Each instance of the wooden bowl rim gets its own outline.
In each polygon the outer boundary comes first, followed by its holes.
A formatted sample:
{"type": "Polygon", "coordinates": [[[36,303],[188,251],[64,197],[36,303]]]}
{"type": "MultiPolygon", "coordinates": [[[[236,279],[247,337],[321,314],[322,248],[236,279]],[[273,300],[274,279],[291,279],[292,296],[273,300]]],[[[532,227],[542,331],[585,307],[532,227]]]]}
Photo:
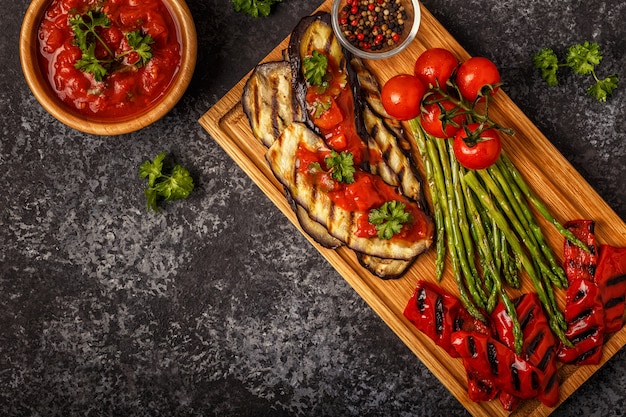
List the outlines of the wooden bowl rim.
{"type": "Polygon", "coordinates": [[[58,120],[68,126],[85,133],[110,136],[130,133],[141,129],[155,122],[167,114],[182,97],[191,81],[195,68],[197,57],[197,35],[194,21],[188,6],[184,0],[162,0],[170,10],[177,25],[182,46],[181,65],[166,93],[154,103],[149,109],[126,120],[103,121],[80,115],[70,110],[56,95],[50,86],[45,76],[40,69],[37,56],[38,50],[38,29],[46,9],[53,0],[33,0],[28,8],[24,17],[20,34],[20,58],[23,73],[27,83],[33,94],[42,107],[58,120]]]}

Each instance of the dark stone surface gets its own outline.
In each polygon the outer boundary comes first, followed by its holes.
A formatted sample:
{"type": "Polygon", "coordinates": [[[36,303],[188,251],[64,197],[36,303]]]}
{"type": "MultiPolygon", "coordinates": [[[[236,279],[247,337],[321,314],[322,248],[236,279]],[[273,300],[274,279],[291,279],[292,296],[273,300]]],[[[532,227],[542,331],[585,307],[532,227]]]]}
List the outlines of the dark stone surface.
{"type": "MultiPolygon", "coordinates": [[[[270,17],[256,20],[234,13],[229,1],[189,0],[199,36],[199,59],[192,85],[176,108],[161,121],[132,135],[105,138],[81,134],[62,125],[41,109],[23,80],[18,55],[20,22],[29,4],[26,0],[2,0],[0,44],[0,185],[0,414],[8,416],[290,416],[294,415],[363,416],[466,416],[464,409],[311,246],[199,125],[196,120],[289,33],[300,17],[314,10],[321,1],[287,0],[275,7],[270,17]],[[162,214],[147,214],[137,170],[141,162],[165,149],[191,170],[198,188],[187,201],[166,206],[162,214]]],[[[500,66],[508,94],[622,218],[626,220],[626,86],[626,3],[617,0],[593,2],[554,0],[424,0],[424,4],[471,54],[489,56],[500,66]],[[598,104],[584,94],[586,80],[568,75],[558,88],[548,89],[532,67],[531,56],[544,45],[562,52],[571,44],[585,40],[596,40],[605,52],[600,75],[619,72],[623,83],[608,103],[598,104]]],[[[622,416],[626,398],[626,354],[622,350],[557,410],[553,415],[622,416]]]]}

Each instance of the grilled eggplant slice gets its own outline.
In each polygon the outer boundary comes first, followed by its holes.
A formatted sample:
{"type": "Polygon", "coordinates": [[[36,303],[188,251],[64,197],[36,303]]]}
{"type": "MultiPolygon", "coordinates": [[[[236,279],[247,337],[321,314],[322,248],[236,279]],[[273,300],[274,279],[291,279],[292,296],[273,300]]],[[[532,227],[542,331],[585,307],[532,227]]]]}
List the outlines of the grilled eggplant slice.
{"type": "Polygon", "coordinates": [[[281,134],[285,127],[295,121],[304,121],[302,109],[293,97],[291,70],[289,63],[282,61],[275,61],[258,65],[255,69],[246,83],[242,99],[243,108],[255,136],[267,147],[271,146],[275,139],[281,134]]]}
{"type": "Polygon", "coordinates": [[[423,203],[422,184],[414,170],[410,157],[402,150],[397,137],[386,125],[382,119],[372,112],[373,111],[366,105],[363,111],[365,125],[371,139],[382,154],[381,163],[387,167],[386,171],[393,173],[393,178],[388,180],[383,176],[386,182],[392,185],[399,185],[406,196],[418,202],[423,203]]]}
{"type": "Polygon", "coordinates": [[[311,218],[305,208],[295,202],[288,190],[285,188],[285,193],[292,209],[295,213],[301,228],[319,244],[326,248],[333,249],[343,246],[343,242],[330,235],[325,227],[311,218]]]}
{"type": "MultiPolygon", "coordinates": [[[[331,60],[335,62],[332,64],[347,74],[348,82],[356,101],[360,97],[359,84],[356,73],[348,64],[352,55],[346,50],[342,48],[333,31],[331,23],[331,15],[325,12],[318,12],[301,20],[292,32],[288,48],[288,56],[292,71],[292,86],[294,90],[294,98],[298,101],[301,108],[306,109],[307,83],[304,76],[303,63],[305,57],[310,56],[313,49],[322,52],[331,60]]],[[[363,138],[367,137],[360,111],[355,111],[355,126],[358,134],[363,138]]],[[[306,124],[309,128],[318,133],[318,129],[305,111],[306,124]]],[[[356,103],[355,110],[362,108],[360,104],[356,103]]]]}
{"type": "MultiPolygon", "coordinates": [[[[422,212],[419,205],[414,212],[413,227],[420,228],[419,239],[406,240],[396,239],[382,239],[376,236],[370,238],[360,237],[357,232],[359,228],[359,216],[367,214],[347,210],[335,203],[323,189],[321,185],[312,180],[299,169],[300,160],[297,156],[301,150],[313,153],[328,152],[328,148],[322,139],[304,124],[295,122],[288,126],[267,152],[266,157],[275,176],[287,189],[294,201],[305,209],[311,218],[324,226],[330,234],[355,251],[381,258],[409,260],[427,250],[432,244],[434,226],[431,219],[422,212]],[[420,218],[416,218],[415,213],[424,214],[420,218]]],[[[408,205],[417,203],[407,200],[402,202],[408,205]]]]}
{"type": "Polygon", "coordinates": [[[357,258],[360,264],[371,272],[376,276],[386,280],[400,278],[413,263],[415,259],[409,260],[386,259],[363,254],[357,254],[357,258]]]}
{"type": "MultiPolygon", "coordinates": [[[[273,61],[257,65],[246,83],[242,97],[242,105],[254,135],[267,147],[271,146],[287,126],[295,121],[304,121],[305,119],[298,101],[293,98],[291,64],[286,61],[273,61]]],[[[309,218],[305,210],[291,199],[287,191],[287,196],[303,230],[323,246],[329,248],[336,248],[342,245],[342,242],[330,235],[322,225],[309,218]]]]}

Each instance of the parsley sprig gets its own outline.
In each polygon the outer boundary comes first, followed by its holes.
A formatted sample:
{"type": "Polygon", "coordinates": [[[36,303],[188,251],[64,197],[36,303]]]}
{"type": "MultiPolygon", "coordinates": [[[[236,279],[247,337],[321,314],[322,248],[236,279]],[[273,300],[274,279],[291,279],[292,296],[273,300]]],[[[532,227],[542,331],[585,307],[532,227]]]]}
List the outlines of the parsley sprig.
{"type": "Polygon", "coordinates": [[[586,41],[581,44],[575,44],[569,47],[564,62],[560,62],[558,57],[552,48],[543,48],[533,56],[533,62],[535,67],[541,71],[541,74],[549,86],[554,86],[558,85],[558,79],[557,72],[562,67],[570,67],[574,73],[581,75],[591,75],[596,83],[587,88],[587,94],[595,98],[600,102],[606,102],[607,98],[617,88],[619,79],[618,74],[612,74],[605,78],[601,79],[597,76],[595,69],[600,63],[603,58],[598,43],[586,41]]]}
{"type": "Polygon", "coordinates": [[[331,151],[330,156],[325,158],[326,166],[331,170],[331,174],[334,179],[340,182],[350,184],[354,182],[354,176],[355,170],[353,156],[352,152],[344,152],[338,153],[335,151],[331,151]]]}
{"type": "Polygon", "coordinates": [[[106,75],[118,69],[131,66],[142,67],[152,58],[152,45],[154,41],[149,34],[144,34],[139,30],[126,33],[126,38],[131,49],[116,55],[98,33],[97,28],[109,28],[112,21],[103,13],[96,10],[90,10],[83,14],[72,15],[68,20],[74,34],[75,44],[79,47],[82,53],[81,58],[75,63],[75,67],[81,71],[93,74],[96,81],[102,81],[106,75]],[[124,64],[124,57],[134,52],[140,57],[134,64],[124,64]],[[96,48],[98,44],[102,46],[107,54],[105,58],[97,58],[96,53],[96,48]]]}
{"type": "Polygon", "coordinates": [[[315,173],[316,172],[325,172],[330,173],[331,177],[337,181],[343,183],[350,184],[354,182],[354,176],[355,170],[353,156],[352,152],[343,152],[339,153],[333,150],[329,154],[324,161],[328,169],[326,172],[318,162],[310,163],[308,167],[309,172],[315,173]]]}
{"type": "Polygon", "coordinates": [[[268,16],[270,14],[272,6],[276,3],[282,2],[282,0],[231,0],[233,5],[234,11],[242,13],[247,14],[255,18],[268,16]]]}
{"type": "Polygon", "coordinates": [[[328,81],[326,77],[328,72],[328,58],[323,54],[316,50],[313,50],[312,55],[304,57],[303,62],[304,74],[305,78],[311,85],[323,88],[324,90],[328,85],[328,81]]]}
{"type": "Polygon", "coordinates": [[[393,201],[387,201],[380,207],[371,211],[368,219],[370,223],[376,226],[379,238],[388,240],[401,231],[404,224],[411,222],[412,218],[411,214],[405,210],[406,206],[405,204],[395,200],[393,201]]]}
{"type": "Polygon", "coordinates": [[[139,174],[140,178],[148,178],[148,186],[144,191],[146,197],[148,210],[159,211],[158,204],[161,201],[169,201],[187,198],[194,188],[193,180],[187,169],[177,164],[172,167],[169,174],[164,173],[164,163],[167,153],[161,151],[152,161],[147,160],[140,165],[139,174]]]}

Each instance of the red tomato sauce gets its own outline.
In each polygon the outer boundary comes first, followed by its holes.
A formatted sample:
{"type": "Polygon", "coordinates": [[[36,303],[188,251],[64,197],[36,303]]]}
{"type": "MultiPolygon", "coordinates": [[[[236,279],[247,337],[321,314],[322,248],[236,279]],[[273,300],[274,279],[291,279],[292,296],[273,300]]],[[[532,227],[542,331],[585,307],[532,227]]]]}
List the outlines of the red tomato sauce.
{"type": "Polygon", "coordinates": [[[318,187],[329,196],[333,203],[348,211],[357,213],[357,229],[356,233],[357,237],[369,238],[377,236],[378,232],[375,225],[369,222],[369,213],[389,201],[398,201],[405,204],[405,210],[411,214],[412,221],[404,224],[401,232],[394,235],[392,239],[412,242],[425,237],[429,229],[427,217],[417,204],[400,194],[398,190],[384,182],[381,178],[357,168],[363,161],[379,162],[383,156],[378,152],[369,149],[357,131],[355,121],[354,96],[345,76],[332,59],[328,59],[328,71],[331,76],[330,84],[325,90],[320,92],[317,87],[310,86],[307,92],[307,102],[310,108],[315,109],[315,102],[331,99],[331,107],[317,117],[311,113],[311,119],[324,137],[326,144],[336,152],[352,152],[355,169],[354,182],[350,184],[343,183],[333,180],[324,161],[331,150],[315,153],[303,147],[298,148],[297,155],[300,172],[310,180],[311,184],[318,187]],[[309,169],[312,163],[318,163],[323,171],[309,169]]]}
{"type": "MultiPolygon", "coordinates": [[[[73,111],[102,120],[126,119],[145,111],[167,91],[180,67],[182,57],[179,31],[166,5],[160,0],[54,0],[47,10],[38,32],[40,65],[43,73],[47,75],[50,84],[57,95],[73,111]],[[110,69],[101,81],[97,81],[93,74],[77,69],[74,64],[82,58],[82,52],[76,44],[73,31],[69,23],[69,17],[85,13],[90,10],[101,10],[111,21],[109,27],[99,27],[95,30],[112,52],[117,56],[131,49],[126,38],[126,33],[141,30],[142,34],[150,35],[153,40],[151,47],[152,57],[142,66],[134,65],[140,57],[134,52],[126,54],[115,68],[110,69]]],[[[105,48],[97,44],[95,54],[98,59],[110,58],[105,48]]]]}
{"type": "Polygon", "coordinates": [[[312,152],[301,145],[297,151],[296,156],[299,162],[298,169],[312,184],[320,187],[329,197],[333,203],[348,211],[359,213],[356,236],[366,238],[375,237],[378,233],[374,225],[369,222],[369,213],[373,210],[378,208],[388,201],[398,201],[405,204],[405,210],[411,214],[412,221],[403,225],[401,232],[393,236],[392,240],[414,241],[425,238],[429,229],[426,216],[416,203],[401,195],[396,188],[389,185],[379,177],[361,170],[357,168],[354,177],[354,182],[349,184],[339,182],[332,179],[329,173],[316,171],[309,168],[312,163],[319,163],[323,171],[329,170],[324,161],[330,152],[312,152]]]}
{"type": "Polygon", "coordinates": [[[333,59],[328,59],[328,71],[332,76],[331,84],[326,91],[319,94],[314,86],[308,89],[306,101],[311,107],[318,100],[324,100],[328,97],[332,97],[332,103],[331,108],[318,117],[311,116],[313,122],[318,128],[329,146],[337,152],[351,152],[356,166],[368,158],[367,146],[356,131],[355,120],[354,99],[349,84],[340,85],[341,81],[346,77],[334,63],[333,59]],[[331,96],[338,92],[336,98],[331,96]]]}

